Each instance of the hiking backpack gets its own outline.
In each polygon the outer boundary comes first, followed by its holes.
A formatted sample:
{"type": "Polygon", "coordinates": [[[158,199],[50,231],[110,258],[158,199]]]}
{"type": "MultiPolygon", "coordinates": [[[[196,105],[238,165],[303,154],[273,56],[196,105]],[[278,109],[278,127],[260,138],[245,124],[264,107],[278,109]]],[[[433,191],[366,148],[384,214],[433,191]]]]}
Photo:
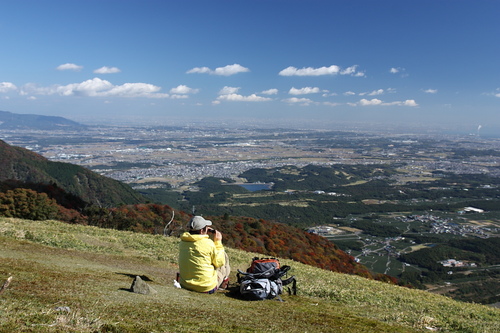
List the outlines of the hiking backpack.
{"type": "Polygon", "coordinates": [[[280,267],[279,259],[273,258],[262,258],[254,257],[246,273],[238,269],[237,277],[239,285],[240,283],[239,292],[244,299],[251,300],[261,300],[277,298],[278,300],[282,301],[280,296],[283,292],[283,287],[291,283],[292,283],[292,290],[288,289],[289,294],[296,295],[296,281],[294,276],[282,281],[282,277],[285,276],[290,268],[290,266],[286,266],[280,267]]]}

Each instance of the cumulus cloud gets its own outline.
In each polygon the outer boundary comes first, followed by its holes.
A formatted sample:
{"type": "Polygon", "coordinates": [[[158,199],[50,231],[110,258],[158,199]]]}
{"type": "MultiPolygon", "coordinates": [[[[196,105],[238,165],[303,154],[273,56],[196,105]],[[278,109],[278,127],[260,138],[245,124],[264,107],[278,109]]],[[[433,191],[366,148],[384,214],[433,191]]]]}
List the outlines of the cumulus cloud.
{"type": "Polygon", "coordinates": [[[303,98],[291,97],[293,98],[284,99],[283,101],[287,103],[293,104],[297,104],[305,105],[305,106],[309,105],[313,103],[313,101],[307,98],[303,98]]]}
{"type": "Polygon", "coordinates": [[[351,75],[356,73],[356,70],[357,66],[355,65],[353,66],[351,66],[345,69],[340,71],[340,74],[345,75],[351,75]]]}
{"type": "Polygon", "coordinates": [[[17,90],[17,86],[10,82],[0,82],[0,93],[6,93],[8,92],[17,90]]]}
{"type": "Polygon", "coordinates": [[[384,89],[377,89],[379,90],[375,90],[367,94],[370,96],[374,96],[384,94],[384,89]]]}
{"type": "Polygon", "coordinates": [[[400,72],[400,69],[398,68],[394,68],[394,67],[390,69],[389,72],[393,74],[396,74],[400,72]]]}
{"type": "Polygon", "coordinates": [[[357,93],[350,91],[346,91],[348,92],[344,92],[343,95],[347,96],[351,96],[356,94],[357,93]]]}
{"type": "Polygon", "coordinates": [[[98,78],[94,78],[80,83],[74,83],[66,85],[55,85],[48,87],[39,87],[33,84],[28,84],[22,87],[21,95],[31,94],[40,95],[52,95],[57,94],[63,96],[77,96],[100,97],[135,97],[158,98],[165,98],[170,96],[167,94],[159,93],[160,87],[145,83],[127,83],[120,85],[114,85],[109,81],[98,78]]]}
{"type": "Polygon", "coordinates": [[[494,94],[495,97],[499,97],[500,99],[500,88],[498,88],[495,90],[499,92],[494,94]]]}
{"type": "Polygon", "coordinates": [[[340,71],[340,66],[333,65],[329,67],[325,67],[315,68],[310,67],[299,69],[295,68],[297,67],[290,66],[286,68],[279,72],[279,75],[284,76],[310,76],[333,75],[337,75],[340,71]]]}
{"type": "Polygon", "coordinates": [[[199,74],[212,73],[212,70],[210,68],[206,67],[196,67],[186,72],[187,74],[191,74],[195,73],[199,74]]]}
{"type": "Polygon", "coordinates": [[[338,74],[343,75],[360,76],[364,76],[364,73],[360,72],[356,72],[358,65],[351,66],[345,69],[341,69],[338,65],[332,65],[328,67],[323,66],[323,67],[316,68],[310,67],[306,67],[299,69],[295,67],[290,66],[280,71],[279,74],[281,76],[313,76],[332,75],[336,75],[338,74]]]}
{"type": "MultiPolygon", "coordinates": [[[[99,78],[95,78],[93,79],[84,81],[80,83],[75,83],[62,86],[53,87],[58,94],[65,96],[79,95],[84,96],[98,96],[104,92],[108,92],[115,87],[108,80],[103,80],[99,78]]],[[[49,90],[48,94],[51,94],[49,90]]]]}
{"type": "Polygon", "coordinates": [[[234,101],[253,102],[261,102],[273,100],[271,98],[258,96],[254,94],[247,96],[240,95],[240,94],[233,93],[231,94],[227,94],[218,96],[216,100],[222,101],[220,100],[227,101],[234,101]]]}
{"type": "Polygon", "coordinates": [[[272,98],[264,97],[253,94],[246,96],[239,94],[238,93],[241,88],[239,87],[233,87],[225,86],[219,91],[219,95],[215,101],[211,103],[215,105],[220,104],[221,101],[225,101],[248,102],[263,102],[272,100],[272,98]]]}
{"type": "Polygon", "coordinates": [[[423,91],[426,93],[434,94],[437,93],[438,90],[436,89],[427,89],[423,91]]]}
{"type": "Polygon", "coordinates": [[[359,105],[364,106],[374,105],[378,105],[382,104],[382,101],[378,99],[373,99],[369,100],[365,99],[361,99],[359,102],[359,105]]]}
{"type": "Polygon", "coordinates": [[[418,105],[415,100],[407,100],[403,102],[403,104],[404,106],[417,107],[418,105]]]}
{"type": "Polygon", "coordinates": [[[68,63],[60,65],[55,69],[62,71],[66,70],[79,71],[83,69],[83,66],[81,66],[71,63],[68,63]]]}
{"type": "Polygon", "coordinates": [[[170,92],[172,94],[184,94],[182,95],[191,94],[195,94],[199,92],[199,89],[194,89],[189,87],[185,85],[180,85],[176,87],[171,89],[170,92]]]}
{"type": "Polygon", "coordinates": [[[168,94],[157,93],[161,88],[157,86],[151,84],[143,83],[126,83],[119,86],[114,86],[111,90],[103,92],[101,95],[106,96],[135,97],[161,98],[168,97],[168,94]]]}
{"type": "Polygon", "coordinates": [[[193,73],[202,74],[208,74],[224,76],[229,76],[244,72],[249,72],[250,70],[249,69],[238,64],[232,64],[234,65],[229,65],[222,67],[218,67],[213,70],[207,67],[196,67],[186,72],[188,74],[195,74],[193,73]]]}
{"type": "Polygon", "coordinates": [[[102,67],[95,70],[94,69],[94,73],[99,74],[107,74],[120,73],[121,71],[119,68],[115,67],[110,67],[104,66],[102,67]]]}
{"type": "Polygon", "coordinates": [[[219,91],[219,95],[223,95],[236,94],[240,89],[240,87],[233,87],[225,86],[219,91]]]}
{"type": "Polygon", "coordinates": [[[374,106],[378,105],[387,106],[400,106],[417,107],[418,105],[415,100],[396,101],[392,102],[383,102],[382,100],[374,98],[370,100],[366,99],[362,99],[357,103],[348,103],[348,105],[355,106],[359,105],[360,106],[374,106]]]}
{"type": "Polygon", "coordinates": [[[308,94],[319,93],[320,91],[321,90],[317,87],[306,87],[298,89],[294,87],[293,87],[289,90],[289,94],[294,95],[299,95],[308,94]]]}
{"type": "Polygon", "coordinates": [[[269,95],[274,95],[278,94],[278,89],[273,88],[273,89],[266,90],[261,92],[262,94],[269,95]]]}

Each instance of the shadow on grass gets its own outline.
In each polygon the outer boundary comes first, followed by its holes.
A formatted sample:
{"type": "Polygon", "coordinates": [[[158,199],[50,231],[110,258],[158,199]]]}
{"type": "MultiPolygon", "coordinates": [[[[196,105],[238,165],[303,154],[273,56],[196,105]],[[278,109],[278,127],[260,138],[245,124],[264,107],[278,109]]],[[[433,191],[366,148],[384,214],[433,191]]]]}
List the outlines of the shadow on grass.
{"type": "Polygon", "coordinates": [[[152,282],[154,280],[151,280],[148,276],[144,275],[133,274],[127,273],[123,273],[115,272],[115,274],[127,276],[133,279],[135,279],[137,275],[138,276],[144,281],[148,282],[152,282]]]}
{"type": "MultiPolygon", "coordinates": [[[[126,273],[115,272],[115,274],[122,275],[132,278],[134,280],[138,276],[144,281],[150,282],[154,281],[145,275],[141,275],[126,273]]],[[[127,288],[119,288],[120,291],[134,292],[131,285],[131,287],[127,288]]]]}

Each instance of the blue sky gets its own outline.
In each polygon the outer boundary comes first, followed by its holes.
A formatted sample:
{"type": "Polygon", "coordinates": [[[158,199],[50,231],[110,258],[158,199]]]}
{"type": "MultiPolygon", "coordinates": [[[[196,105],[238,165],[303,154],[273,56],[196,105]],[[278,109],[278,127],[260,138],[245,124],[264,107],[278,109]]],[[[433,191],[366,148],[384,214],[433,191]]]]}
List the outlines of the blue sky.
{"type": "Polygon", "coordinates": [[[120,0],[74,0],[54,1],[0,0],[0,111],[64,116],[75,120],[124,119],[267,119],[278,124],[285,119],[313,120],[319,123],[344,122],[445,124],[493,130],[500,128],[500,1],[472,0],[323,1],[313,0],[188,0],[184,1],[120,0]]]}

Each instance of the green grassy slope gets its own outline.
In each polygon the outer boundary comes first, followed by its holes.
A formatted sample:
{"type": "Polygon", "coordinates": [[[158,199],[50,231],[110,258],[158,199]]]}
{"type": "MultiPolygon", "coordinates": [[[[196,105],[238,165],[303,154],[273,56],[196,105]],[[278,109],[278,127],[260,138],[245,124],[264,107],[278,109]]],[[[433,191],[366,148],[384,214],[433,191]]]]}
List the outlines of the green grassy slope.
{"type": "MultiPolygon", "coordinates": [[[[0,283],[13,276],[12,284],[0,294],[0,332],[242,332],[266,331],[281,332],[323,332],[334,331],[357,332],[413,332],[435,330],[454,332],[500,332],[500,310],[480,305],[463,303],[440,296],[353,276],[325,271],[288,260],[281,261],[290,265],[299,282],[298,296],[283,296],[284,303],[274,301],[250,302],[237,299],[228,292],[219,292],[213,295],[201,294],[174,288],[172,281],[177,270],[176,264],[178,239],[67,224],[54,221],[37,222],[17,219],[0,218],[0,283]],[[148,284],[158,292],[151,295],[139,295],[128,291],[135,275],[147,276],[148,284]]],[[[228,248],[233,270],[246,268],[254,254],[228,248]]]]}

